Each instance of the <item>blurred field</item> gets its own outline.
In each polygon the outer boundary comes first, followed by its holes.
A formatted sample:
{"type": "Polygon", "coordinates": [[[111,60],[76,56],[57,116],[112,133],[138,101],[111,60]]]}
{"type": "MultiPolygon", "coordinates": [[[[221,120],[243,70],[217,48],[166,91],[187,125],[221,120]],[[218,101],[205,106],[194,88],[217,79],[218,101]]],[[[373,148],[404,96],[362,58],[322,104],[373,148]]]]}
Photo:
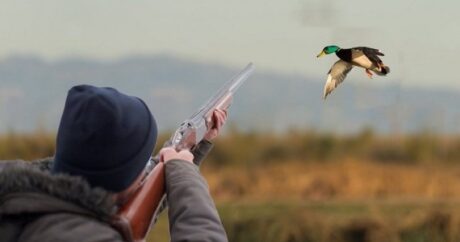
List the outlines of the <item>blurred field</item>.
{"type": "MultiPolygon", "coordinates": [[[[217,140],[215,148],[203,165],[202,171],[208,182],[231,241],[306,241],[317,242],[330,241],[415,242],[460,241],[460,153],[460,137],[442,137],[429,132],[400,136],[378,136],[369,129],[355,135],[341,136],[294,130],[285,134],[242,133],[232,128],[228,133],[217,140]]],[[[54,135],[39,131],[34,134],[7,134],[0,137],[0,159],[32,159],[54,155],[54,135]]],[[[149,241],[168,241],[166,214],[164,214],[150,235],[149,241]]],[[[166,134],[160,137],[160,143],[166,138],[166,134]]]]}
{"type": "MultiPolygon", "coordinates": [[[[391,201],[363,200],[361,201],[331,201],[313,202],[309,201],[299,202],[277,202],[219,203],[218,208],[230,241],[244,241],[251,242],[255,241],[284,242],[298,241],[325,242],[362,242],[366,241],[381,242],[452,242],[460,240],[460,202],[406,201],[391,201]]],[[[166,213],[161,218],[152,231],[148,241],[168,241],[166,213]]]]}
{"type": "Polygon", "coordinates": [[[252,201],[257,200],[287,199],[300,200],[325,200],[336,199],[345,200],[368,199],[422,199],[426,200],[453,199],[460,199],[460,166],[452,164],[444,165],[438,165],[430,164],[426,165],[386,164],[349,160],[345,160],[336,164],[328,163],[316,163],[304,164],[300,162],[281,162],[255,168],[203,168],[203,172],[209,182],[211,191],[216,198],[221,201],[248,200],[252,201]]]}

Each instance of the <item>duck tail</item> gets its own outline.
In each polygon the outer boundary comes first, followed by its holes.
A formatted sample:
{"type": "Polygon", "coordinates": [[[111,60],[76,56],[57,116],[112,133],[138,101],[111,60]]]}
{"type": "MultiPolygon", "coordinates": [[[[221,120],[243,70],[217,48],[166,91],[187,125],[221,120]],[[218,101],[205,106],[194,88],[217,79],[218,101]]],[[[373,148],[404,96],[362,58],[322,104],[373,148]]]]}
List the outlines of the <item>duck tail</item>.
{"type": "Polygon", "coordinates": [[[386,74],[390,73],[390,68],[387,66],[382,66],[381,69],[381,73],[384,75],[388,75],[386,74]]]}
{"type": "Polygon", "coordinates": [[[381,76],[385,76],[390,72],[390,68],[387,66],[382,65],[380,68],[377,68],[373,70],[377,75],[381,76]]]}

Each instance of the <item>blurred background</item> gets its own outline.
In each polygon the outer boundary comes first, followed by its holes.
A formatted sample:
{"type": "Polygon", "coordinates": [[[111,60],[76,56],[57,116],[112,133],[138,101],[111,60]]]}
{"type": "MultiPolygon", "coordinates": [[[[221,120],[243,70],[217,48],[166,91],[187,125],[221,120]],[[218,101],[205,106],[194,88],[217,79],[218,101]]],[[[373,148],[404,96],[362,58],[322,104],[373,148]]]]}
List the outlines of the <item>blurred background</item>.
{"type": "MultiPolygon", "coordinates": [[[[209,0],[187,1],[71,1],[45,0],[33,2],[0,0],[0,159],[19,159],[30,160],[54,155],[55,136],[68,88],[78,84],[110,86],[145,100],[158,121],[162,142],[222,84],[252,61],[256,67],[255,73],[240,89],[231,108],[228,123],[202,168],[231,241],[360,241],[379,242],[460,241],[460,84],[456,71],[458,63],[460,36],[458,10],[460,3],[453,1],[368,1],[309,0],[299,1],[254,0],[214,1],[209,0]],[[317,60],[316,55],[330,43],[344,47],[367,46],[380,49],[385,54],[384,61],[392,70],[388,76],[369,79],[361,68],[352,70],[343,84],[324,101],[322,95],[327,71],[337,59],[334,54],[317,60]]],[[[168,241],[167,215],[165,213],[150,234],[149,241],[168,241]]]]}

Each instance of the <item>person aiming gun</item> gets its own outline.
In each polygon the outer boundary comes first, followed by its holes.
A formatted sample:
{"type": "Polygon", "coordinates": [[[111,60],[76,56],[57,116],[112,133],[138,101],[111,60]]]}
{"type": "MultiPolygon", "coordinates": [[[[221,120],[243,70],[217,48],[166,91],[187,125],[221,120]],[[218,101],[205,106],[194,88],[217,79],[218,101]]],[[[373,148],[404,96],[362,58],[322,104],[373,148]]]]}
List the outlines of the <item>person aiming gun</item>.
{"type": "MultiPolygon", "coordinates": [[[[155,119],[144,102],[139,98],[126,95],[112,88],[103,88],[86,85],[79,85],[69,90],[58,130],[56,142],[56,152],[54,157],[32,162],[13,161],[0,163],[0,236],[4,242],[21,241],[33,242],[50,241],[71,241],[101,242],[128,241],[123,231],[118,231],[112,220],[119,215],[119,211],[141,187],[149,168],[148,164],[157,138],[157,127],[155,119]]],[[[169,209],[168,211],[171,241],[227,241],[226,234],[204,179],[200,174],[197,165],[211,149],[212,145],[209,141],[216,137],[227,118],[226,110],[217,108],[211,111],[212,127],[208,127],[201,140],[190,148],[164,147],[159,154],[160,161],[164,166],[164,180],[169,209]]]]}

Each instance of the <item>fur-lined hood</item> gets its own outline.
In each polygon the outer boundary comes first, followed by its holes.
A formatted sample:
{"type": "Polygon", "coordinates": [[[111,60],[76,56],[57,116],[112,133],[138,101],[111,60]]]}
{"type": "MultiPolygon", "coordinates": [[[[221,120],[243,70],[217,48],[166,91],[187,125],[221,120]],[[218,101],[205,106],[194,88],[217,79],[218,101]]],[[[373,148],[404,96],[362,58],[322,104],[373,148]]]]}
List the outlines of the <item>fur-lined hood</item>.
{"type": "Polygon", "coordinates": [[[90,214],[102,220],[108,220],[112,217],[116,210],[115,202],[113,201],[112,194],[100,188],[93,188],[82,178],[63,174],[53,175],[49,172],[53,161],[51,157],[43,160],[30,162],[18,161],[12,161],[0,162],[0,215],[7,214],[30,213],[48,211],[54,212],[64,210],[69,212],[90,214]]]}

